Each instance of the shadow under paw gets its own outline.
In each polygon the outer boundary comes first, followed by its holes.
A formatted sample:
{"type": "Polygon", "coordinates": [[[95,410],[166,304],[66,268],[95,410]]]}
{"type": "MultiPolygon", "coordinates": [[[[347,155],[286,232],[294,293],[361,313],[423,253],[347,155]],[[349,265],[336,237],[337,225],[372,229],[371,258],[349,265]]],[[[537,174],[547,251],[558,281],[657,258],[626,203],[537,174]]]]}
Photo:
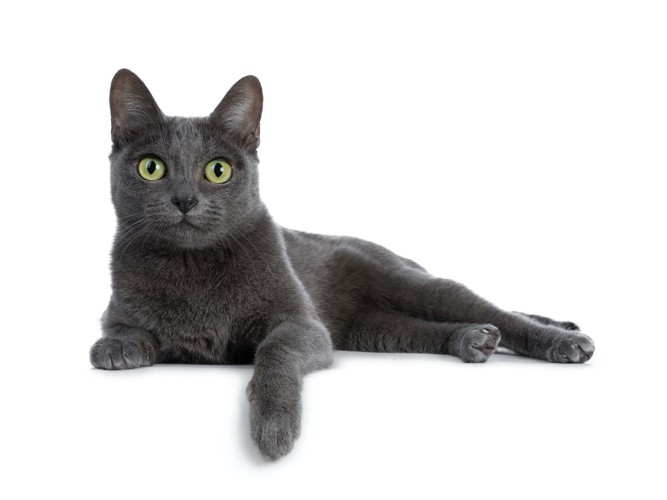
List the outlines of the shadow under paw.
{"type": "Polygon", "coordinates": [[[486,362],[495,351],[500,341],[501,337],[500,331],[494,325],[488,324],[481,325],[477,324],[463,326],[457,330],[450,339],[449,344],[449,353],[457,356],[465,362],[474,363],[479,363],[486,362]]]}

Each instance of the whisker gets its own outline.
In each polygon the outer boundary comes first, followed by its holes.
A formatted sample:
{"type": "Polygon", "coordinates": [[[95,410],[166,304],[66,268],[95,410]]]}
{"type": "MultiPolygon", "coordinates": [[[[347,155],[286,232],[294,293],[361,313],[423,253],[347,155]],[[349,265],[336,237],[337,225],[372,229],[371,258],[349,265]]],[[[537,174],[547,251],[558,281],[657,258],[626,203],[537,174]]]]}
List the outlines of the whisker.
{"type": "Polygon", "coordinates": [[[230,233],[229,236],[233,238],[234,240],[241,248],[248,257],[255,273],[256,274],[257,274],[257,270],[255,266],[252,258],[248,252],[243,245],[241,241],[237,239],[234,235],[230,233]]]}
{"type": "Polygon", "coordinates": [[[120,230],[121,233],[130,232],[137,226],[144,222],[146,222],[148,219],[143,218],[141,219],[130,224],[131,225],[121,227],[120,230]]]}
{"type": "Polygon", "coordinates": [[[119,262],[121,262],[124,255],[127,250],[133,242],[143,235],[150,231],[150,230],[153,225],[150,219],[143,219],[137,223],[133,224],[134,234],[124,235],[129,237],[123,249],[119,258],[119,262]],[[146,224],[145,226],[138,225],[142,222],[146,224]]]}
{"type": "MultiPolygon", "coordinates": [[[[147,240],[153,231],[153,229],[157,228],[159,225],[157,222],[153,221],[149,226],[148,230],[145,231],[145,235],[141,245],[142,251],[144,248],[147,240]]],[[[156,238],[156,242],[157,240],[157,234],[155,234],[156,238]]]]}
{"type": "Polygon", "coordinates": [[[275,276],[273,272],[269,263],[266,258],[254,244],[246,235],[241,232],[239,234],[247,241],[250,243],[250,244],[255,250],[260,257],[265,263],[273,279],[275,280],[275,276]]]}
{"type": "Polygon", "coordinates": [[[120,217],[116,217],[118,221],[135,218],[139,218],[144,217],[144,214],[142,213],[138,213],[134,214],[130,214],[125,216],[120,217]]]}

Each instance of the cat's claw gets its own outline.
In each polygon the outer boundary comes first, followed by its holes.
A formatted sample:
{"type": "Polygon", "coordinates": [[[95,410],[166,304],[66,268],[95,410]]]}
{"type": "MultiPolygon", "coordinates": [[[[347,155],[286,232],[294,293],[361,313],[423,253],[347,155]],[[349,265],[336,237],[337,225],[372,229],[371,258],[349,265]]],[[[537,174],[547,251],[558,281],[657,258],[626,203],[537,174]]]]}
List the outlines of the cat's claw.
{"type": "Polygon", "coordinates": [[[551,347],[547,352],[547,360],[556,363],[583,363],[589,360],[594,355],[595,347],[593,340],[586,335],[576,332],[569,332],[556,337],[551,347]]]}
{"type": "Polygon", "coordinates": [[[486,362],[495,351],[500,341],[501,337],[500,331],[494,325],[488,324],[482,325],[469,325],[461,328],[454,333],[449,342],[449,350],[450,354],[456,355],[463,361],[469,363],[481,363],[486,362]]]}
{"type": "Polygon", "coordinates": [[[156,357],[152,347],[138,339],[131,339],[108,337],[102,337],[90,348],[90,362],[96,368],[113,370],[122,369],[129,369],[153,365],[156,357]]]}

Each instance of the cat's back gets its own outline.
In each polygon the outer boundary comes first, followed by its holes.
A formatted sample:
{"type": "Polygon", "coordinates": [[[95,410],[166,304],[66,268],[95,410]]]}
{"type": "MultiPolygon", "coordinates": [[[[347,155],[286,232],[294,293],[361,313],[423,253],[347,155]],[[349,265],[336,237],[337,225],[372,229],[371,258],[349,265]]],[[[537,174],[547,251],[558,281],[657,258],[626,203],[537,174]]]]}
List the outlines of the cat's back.
{"type": "Polygon", "coordinates": [[[331,267],[336,268],[351,265],[377,264],[386,266],[389,271],[394,267],[401,268],[405,266],[416,269],[423,269],[419,265],[392,252],[383,246],[356,237],[317,234],[285,228],[281,228],[285,242],[288,255],[298,274],[320,270],[324,267],[331,267]]]}

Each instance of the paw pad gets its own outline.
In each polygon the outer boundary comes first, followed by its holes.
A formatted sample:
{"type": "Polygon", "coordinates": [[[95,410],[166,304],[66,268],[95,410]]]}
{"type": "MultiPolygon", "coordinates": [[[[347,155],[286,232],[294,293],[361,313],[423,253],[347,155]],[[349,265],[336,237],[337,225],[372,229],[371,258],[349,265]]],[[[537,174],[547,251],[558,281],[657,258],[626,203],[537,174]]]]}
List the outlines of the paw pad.
{"type": "Polygon", "coordinates": [[[500,341],[501,335],[499,329],[493,325],[488,324],[486,325],[469,325],[461,328],[454,333],[449,343],[450,353],[456,355],[465,362],[478,363],[486,362],[490,356],[494,353],[500,341]]]}
{"type": "Polygon", "coordinates": [[[589,360],[594,355],[595,347],[593,340],[586,335],[578,333],[572,333],[566,335],[558,336],[554,341],[547,353],[547,359],[552,362],[565,363],[583,363],[589,360]]]}

